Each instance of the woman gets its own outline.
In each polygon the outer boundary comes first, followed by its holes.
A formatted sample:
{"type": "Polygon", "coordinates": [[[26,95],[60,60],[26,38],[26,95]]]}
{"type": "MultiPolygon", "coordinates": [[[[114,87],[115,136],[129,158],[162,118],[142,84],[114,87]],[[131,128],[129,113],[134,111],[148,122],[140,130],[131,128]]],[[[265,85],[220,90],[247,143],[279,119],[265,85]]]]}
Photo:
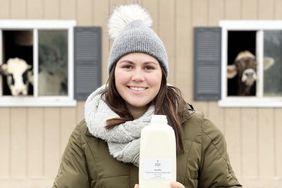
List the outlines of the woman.
{"type": "Polygon", "coordinates": [[[161,40],[150,27],[151,21],[149,15],[139,5],[128,5],[117,8],[109,20],[109,32],[113,40],[108,66],[109,76],[107,84],[93,92],[88,98],[85,104],[85,119],[74,130],[64,153],[58,174],[52,187],[109,188],[138,188],[139,144],[141,129],[148,125],[153,114],[163,114],[167,116],[169,124],[174,130],[176,138],[177,154],[177,182],[171,182],[171,188],[222,187],[241,187],[234,174],[229,161],[224,138],[218,129],[208,120],[194,111],[192,107],[185,102],[177,88],[167,84],[167,77],[169,68],[167,54],[161,40]]]}

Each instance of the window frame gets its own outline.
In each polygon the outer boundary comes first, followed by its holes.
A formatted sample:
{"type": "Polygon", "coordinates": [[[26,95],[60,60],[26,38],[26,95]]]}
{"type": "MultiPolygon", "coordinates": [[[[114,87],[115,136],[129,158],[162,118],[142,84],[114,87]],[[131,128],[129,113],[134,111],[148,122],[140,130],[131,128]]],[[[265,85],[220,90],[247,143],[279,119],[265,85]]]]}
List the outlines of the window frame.
{"type": "MultiPolygon", "coordinates": [[[[58,106],[62,107],[67,106],[76,106],[76,101],[74,98],[74,35],[74,28],[76,25],[76,21],[72,20],[0,20],[0,33],[1,31],[0,39],[1,43],[3,40],[2,35],[2,31],[7,29],[12,30],[21,30],[28,29],[33,31],[33,56],[34,88],[35,93],[38,88],[38,74],[34,74],[36,70],[38,73],[38,67],[39,63],[38,58],[38,30],[66,30],[68,33],[68,96],[35,96],[35,94],[33,96],[17,96],[19,97],[11,96],[0,96],[0,107],[40,107],[38,106],[47,107],[58,106]]],[[[2,42],[0,48],[0,63],[2,63],[3,55],[2,42]]]]}
{"type": "Polygon", "coordinates": [[[263,31],[268,30],[282,30],[282,21],[254,20],[224,20],[219,23],[222,30],[221,67],[222,65],[221,74],[221,100],[218,101],[219,106],[226,107],[282,107],[282,97],[263,97],[263,70],[262,66],[263,62],[263,35],[263,31]],[[257,71],[258,77],[258,81],[256,82],[257,92],[256,96],[241,97],[231,96],[233,97],[227,96],[227,58],[228,48],[227,50],[228,42],[228,31],[252,31],[254,30],[258,32],[256,37],[257,41],[256,51],[258,64],[257,71]]]}

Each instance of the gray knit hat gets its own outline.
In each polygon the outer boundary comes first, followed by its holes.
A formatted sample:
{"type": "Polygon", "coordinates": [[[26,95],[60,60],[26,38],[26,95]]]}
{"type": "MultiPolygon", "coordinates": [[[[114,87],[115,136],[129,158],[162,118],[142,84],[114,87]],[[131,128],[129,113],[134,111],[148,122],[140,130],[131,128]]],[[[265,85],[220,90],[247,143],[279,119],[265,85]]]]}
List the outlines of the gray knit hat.
{"type": "Polygon", "coordinates": [[[152,21],[149,14],[141,7],[136,4],[132,5],[124,5],[119,7],[115,9],[109,20],[108,27],[110,36],[113,40],[113,42],[109,57],[108,68],[109,73],[113,66],[121,57],[130,53],[138,52],[145,53],[152,56],[158,60],[160,64],[168,74],[169,65],[168,64],[168,59],[167,55],[166,50],[163,43],[157,34],[150,28],[152,21]]]}

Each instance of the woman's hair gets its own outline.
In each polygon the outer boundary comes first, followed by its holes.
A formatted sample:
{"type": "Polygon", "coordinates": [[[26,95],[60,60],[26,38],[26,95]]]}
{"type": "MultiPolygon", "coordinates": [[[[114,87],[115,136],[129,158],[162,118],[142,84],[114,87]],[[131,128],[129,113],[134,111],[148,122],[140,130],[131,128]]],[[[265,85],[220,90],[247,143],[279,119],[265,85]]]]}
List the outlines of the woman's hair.
{"type": "MultiPolygon", "coordinates": [[[[177,151],[179,152],[183,151],[182,134],[182,120],[183,114],[187,105],[186,101],[183,98],[180,90],[173,86],[167,84],[167,77],[166,73],[162,67],[162,78],[160,90],[155,98],[152,102],[155,107],[155,114],[159,114],[166,115],[168,120],[168,123],[174,130],[176,138],[176,143],[177,151]]],[[[123,98],[119,94],[115,86],[115,64],[110,73],[107,83],[107,88],[104,93],[105,101],[112,110],[120,116],[120,118],[115,118],[107,120],[107,125],[105,126],[109,129],[124,122],[129,121],[134,119],[129,111],[123,98]]]]}

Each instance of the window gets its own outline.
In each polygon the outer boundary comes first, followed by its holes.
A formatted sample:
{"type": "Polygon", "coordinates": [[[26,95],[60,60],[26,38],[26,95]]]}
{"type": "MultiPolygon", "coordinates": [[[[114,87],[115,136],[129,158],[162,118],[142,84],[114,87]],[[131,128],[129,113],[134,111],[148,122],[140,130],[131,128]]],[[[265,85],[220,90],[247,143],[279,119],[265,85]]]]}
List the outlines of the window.
{"type": "Polygon", "coordinates": [[[75,105],[74,94],[74,64],[73,60],[74,44],[74,31],[75,21],[61,21],[35,20],[31,21],[23,20],[0,20],[0,71],[2,76],[0,76],[0,106],[70,106],[75,105]]]}
{"type": "Polygon", "coordinates": [[[68,96],[68,78],[67,74],[68,70],[68,34],[66,30],[40,30],[38,33],[38,68],[39,72],[38,77],[38,96],[68,96]]]}
{"type": "Polygon", "coordinates": [[[282,22],[278,21],[222,21],[220,25],[222,29],[222,46],[221,51],[222,55],[221,94],[221,99],[218,103],[223,106],[256,107],[269,107],[282,106],[282,26],[282,22]]]}
{"type": "Polygon", "coordinates": [[[90,93],[97,89],[101,84],[101,27],[95,26],[79,27],[75,27],[75,21],[69,20],[0,20],[0,106],[72,106],[76,104],[76,100],[86,100],[90,93]]]}
{"type": "Polygon", "coordinates": [[[198,27],[194,28],[194,100],[206,100],[218,101],[220,106],[227,107],[282,107],[282,21],[234,21],[220,21],[220,27],[198,27]]]}

